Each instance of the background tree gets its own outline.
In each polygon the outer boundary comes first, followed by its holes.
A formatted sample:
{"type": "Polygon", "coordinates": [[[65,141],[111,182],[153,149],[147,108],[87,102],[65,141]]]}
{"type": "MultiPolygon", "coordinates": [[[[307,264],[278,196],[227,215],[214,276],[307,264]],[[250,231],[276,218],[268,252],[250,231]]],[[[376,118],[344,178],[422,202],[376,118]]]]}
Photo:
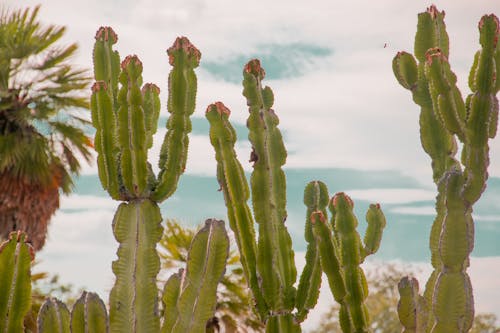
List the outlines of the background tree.
{"type": "Polygon", "coordinates": [[[90,79],[84,70],[75,69],[68,61],[77,49],[77,45],[59,46],[54,44],[64,35],[65,28],[51,25],[43,26],[37,19],[39,7],[16,11],[0,10],[0,239],[6,239],[12,230],[22,230],[26,232],[35,250],[41,249],[45,242],[47,226],[51,217],[59,206],[59,189],[66,194],[70,193],[73,185],[71,175],[78,174],[80,169],[79,156],[89,160],[91,156],[90,149],[93,144],[82,128],[89,123],[81,115],[82,110],[88,108],[87,87],[90,79]]]}
{"type": "MultiPolygon", "coordinates": [[[[238,252],[232,246],[227,263],[226,272],[219,284],[217,295],[217,302],[215,316],[207,323],[207,332],[217,332],[224,328],[224,332],[231,333],[262,332],[264,328],[258,317],[253,313],[251,302],[251,298],[240,262],[238,252]]],[[[195,229],[182,227],[176,220],[167,220],[164,233],[160,243],[159,253],[163,272],[167,276],[173,271],[177,271],[179,267],[184,267],[187,260],[188,251],[193,238],[196,233],[195,229]]]]}
{"type": "MultiPolygon", "coordinates": [[[[394,264],[386,264],[375,267],[375,269],[368,271],[367,278],[370,292],[365,303],[369,309],[372,332],[377,333],[396,333],[402,331],[402,327],[399,321],[397,311],[397,305],[399,300],[398,283],[404,276],[415,275],[416,269],[409,266],[401,267],[394,264]]],[[[324,314],[317,328],[310,333],[342,332],[338,321],[339,305],[335,302],[324,314]]],[[[489,313],[480,313],[475,316],[473,327],[469,333],[496,333],[500,332],[496,315],[489,313]]]]}

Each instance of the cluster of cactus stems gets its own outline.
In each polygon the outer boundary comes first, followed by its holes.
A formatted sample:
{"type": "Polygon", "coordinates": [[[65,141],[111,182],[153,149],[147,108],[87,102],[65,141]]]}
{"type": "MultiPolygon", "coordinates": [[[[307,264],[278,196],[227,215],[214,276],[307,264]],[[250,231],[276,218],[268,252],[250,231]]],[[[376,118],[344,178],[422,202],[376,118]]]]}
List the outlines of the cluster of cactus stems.
{"type": "MultiPolygon", "coordinates": [[[[110,27],[98,29],[93,54],[95,79],[91,99],[92,121],[96,129],[95,140],[99,177],[103,187],[113,199],[121,201],[113,220],[112,229],[119,246],[112,267],[116,280],[109,297],[109,312],[96,294],[84,292],[70,312],[64,303],[50,297],[41,308],[37,320],[38,332],[204,332],[208,320],[214,315],[217,285],[224,273],[229,250],[229,241],[223,221],[208,219],[193,239],[185,268],[172,275],[165,283],[160,297],[156,279],[160,266],[156,246],[162,235],[162,219],[158,204],[172,195],[185,168],[191,124],[190,117],[194,112],[197,82],[194,70],[199,64],[201,53],[184,37],[178,38],[167,52],[172,69],[169,76],[167,109],[170,114],[159,160],[160,174],[155,175],[147,159],[156,130],[160,110],[159,89],[156,85],[142,82],[142,64],[136,56],[128,56],[121,63],[119,53],[112,49],[118,37],[110,27]]],[[[243,92],[249,111],[247,123],[252,150],[250,158],[253,168],[249,184],[235,152],[236,133],[229,121],[230,111],[221,101],[208,106],[206,116],[210,124],[210,138],[217,162],[217,177],[226,204],[228,220],[236,240],[244,273],[253,297],[254,309],[266,327],[266,332],[300,332],[301,323],[316,304],[319,294],[322,272],[326,274],[333,297],[340,305],[339,318],[343,332],[370,332],[369,316],[365,302],[368,292],[366,278],[361,266],[365,258],[378,250],[386,220],[378,204],[371,204],[366,214],[367,228],[363,241],[357,231],[358,221],[353,212],[353,201],[343,192],[330,197],[326,185],[319,181],[311,181],[304,190],[304,203],[307,208],[305,225],[306,263],[296,287],[297,273],[291,239],[286,227],[286,181],[283,169],[287,155],[278,126],[279,120],[273,109],[274,97],[272,90],[262,84],[266,73],[257,59],[248,62],[243,69],[243,92]]],[[[488,139],[495,137],[498,118],[498,101],[495,96],[500,87],[497,75],[500,70],[499,21],[494,15],[484,16],[479,24],[481,49],[476,55],[469,79],[472,92],[464,102],[456,85],[457,80],[448,63],[448,38],[443,21],[444,15],[433,6],[420,15],[415,43],[415,57],[405,52],[398,53],[392,64],[399,83],[412,92],[414,101],[421,107],[421,138],[424,149],[432,158],[433,176],[439,192],[436,204],[437,215],[431,230],[430,245],[434,270],[422,297],[416,279],[406,278],[399,283],[401,298],[397,310],[405,332],[467,332],[472,324],[474,309],[471,283],[466,271],[473,246],[472,207],[486,186],[488,162],[488,139]],[[461,161],[456,159],[457,139],[463,144],[461,161]]],[[[0,245],[0,332],[20,332],[23,328],[23,319],[30,307],[30,265],[33,255],[23,233],[12,233],[9,240],[0,245]]]]}
{"type": "Polygon", "coordinates": [[[356,229],[358,222],[353,213],[353,203],[345,193],[338,193],[330,200],[326,185],[319,181],[314,181],[305,186],[304,201],[307,208],[305,234],[307,243],[306,262],[296,289],[295,284],[297,276],[291,239],[285,225],[286,217],[286,186],[285,175],[282,169],[286,159],[286,152],[278,126],[278,118],[272,107],[274,100],[273,92],[269,87],[261,85],[266,73],[258,60],[252,60],[245,65],[243,72],[243,93],[246,98],[249,111],[247,123],[252,150],[250,160],[254,164],[249,187],[242,167],[238,160],[234,149],[236,133],[229,121],[230,110],[220,102],[214,103],[207,108],[206,116],[210,123],[210,139],[216,153],[218,180],[225,199],[230,227],[234,232],[245,274],[254,298],[256,311],[266,324],[266,332],[300,332],[300,324],[315,305],[318,298],[322,272],[326,272],[335,300],[341,304],[341,321],[344,332],[369,332],[369,319],[364,301],[368,294],[366,280],[360,265],[366,256],[373,253],[378,249],[386,220],[379,205],[371,205],[367,215],[368,227],[363,246],[356,229]],[[326,208],[329,204],[333,219],[328,224],[326,208]],[[258,240],[255,236],[254,219],[258,226],[258,240]],[[247,203],[251,192],[252,211],[247,203]]]}
{"type": "MultiPolygon", "coordinates": [[[[178,38],[168,50],[169,62],[173,66],[168,79],[168,110],[171,114],[167,124],[167,131],[161,150],[159,162],[160,172],[157,178],[147,160],[147,153],[153,142],[153,135],[156,131],[160,108],[159,89],[155,84],[142,84],[142,64],[136,56],[128,56],[121,63],[119,53],[112,49],[118,37],[110,27],[98,29],[93,53],[95,82],[92,88],[91,105],[92,121],[96,130],[94,145],[98,154],[97,161],[102,186],[113,199],[121,201],[113,220],[112,229],[118,243],[117,258],[111,265],[116,279],[109,298],[109,316],[102,300],[95,294],[84,292],[70,313],[65,304],[55,299],[49,299],[42,305],[37,320],[38,332],[97,332],[204,332],[207,321],[212,317],[215,310],[217,286],[224,273],[229,250],[229,240],[223,221],[208,219],[193,239],[188,256],[186,268],[171,276],[165,284],[161,300],[164,308],[159,306],[160,300],[156,277],[161,266],[156,247],[162,235],[162,219],[158,204],[173,194],[180,176],[186,167],[188,134],[191,130],[190,115],[194,112],[197,83],[194,69],[199,65],[200,53],[185,37],[178,38]]],[[[14,234],[0,247],[0,332],[22,332],[23,319],[30,307],[30,264],[32,260],[24,234],[14,234]]]]}
{"type": "Polygon", "coordinates": [[[498,100],[496,95],[500,87],[498,76],[500,72],[500,26],[498,18],[493,14],[483,16],[479,23],[479,40],[481,48],[475,55],[468,82],[471,92],[464,101],[457,86],[457,79],[448,62],[449,42],[444,21],[444,13],[432,6],[419,15],[413,55],[400,51],[393,60],[393,68],[396,78],[403,87],[411,91],[415,103],[420,106],[420,130],[422,146],[432,159],[433,178],[438,190],[436,202],[436,217],[432,226],[430,238],[431,262],[434,270],[426,285],[423,296],[419,295],[417,280],[404,278],[399,285],[401,297],[398,310],[400,319],[405,328],[405,332],[466,332],[470,330],[474,316],[474,306],[471,282],[467,272],[469,257],[474,245],[474,223],[471,215],[473,204],[478,200],[485,188],[488,176],[489,154],[488,140],[495,137],[498,123],[498,100]],[[458,141],[462,146],[461,160],[456,159],[458,141]]]}

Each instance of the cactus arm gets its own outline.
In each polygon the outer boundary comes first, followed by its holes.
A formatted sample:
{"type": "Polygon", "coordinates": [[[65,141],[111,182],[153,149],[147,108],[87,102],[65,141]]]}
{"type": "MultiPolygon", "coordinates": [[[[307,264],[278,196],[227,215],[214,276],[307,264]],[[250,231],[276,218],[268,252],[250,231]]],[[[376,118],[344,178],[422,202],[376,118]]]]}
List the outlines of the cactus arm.
{"type": "Polygon", "coordinates": [[[451,71],[450,66],[446,57],[439,49],[434,48],[429,50],[426,54],[425,70],[425,74],[428,79],[430,90],[433,102],[433,109],[440,120],[451,134],[456,134],[463,143],[465,140],[465,118],[466,116],[465,105],[460,92],[456,85],[457,81],[456,75],[451,71]]]}
{"type": "Polygon", "coordinates": [[[31,306],[31,290],[30,265],[34,255],[26,241],[26,234],[18,232],[12,232],[9,236],[9,240],[4,241],[0,246],[0,332],[23,332],[23,321],[24,317],[28,312],[31,306]]]}
{"type": "Polygon", "coordinates": [[[45,301],[40,309],[37,320],[38,333],[70,333],[70,313],[68,309],[65,304],[57,299],[52,299],[50,298],[45,301]]]}
{"type": "Polygon", "coordinates": [[[258,269],[263,279],[262,283],[264,294],[267,298],[268,303],[273,310],[290,310],[294,307],[296,272],[294,260],[294,254],[291,243],[291,238],[284,223],[286,219],[286,192],[285,175],[281,167],[285,163],[286,153],[280,132],[278,128],[278,118],[271,108],[273,101],[273,95],[270,87],[262,88],[261,82],[265,74],[258,60],[251,60],[244,68],[243,93],[246,98],[250,113],[247,123],[249,130],[249,138],[253,149],[251,159],[254,163],[251,179],[251,184],[253,207],[256,221],[259,225],[258,260],[258,269]],[[276,292],[280,294],[276,300],[276,292]]]}
{"type": "Polygon", "coordinates": [[[175,192],[180,175],[184,172],[187,160],[188,134],[191,130],[191,122],[189,117],[194,111],[197,86],[197,80],[194,70],[199,64],[201,53],[191,44],[187,38],[183,37],[177,39],[172,47],[168,49],[169,60],[173,68],[169,76],[169,94],[167,106],[170,116],[167,122],[167,130],[161,150],[159,163],[160,173],[158,177],[159,183],[152,196],[155,201],[163,201],[175,192]]]}
{"type": "Polygon", "coordinates": [[[379,204],[371,204],[366,214],[366,219],[368,226],[365,233],[364,242],[364,256],[370,255],[375,253],[379,249],[382,237],[383,231],[386,225],[386,220],[384,215],[381,209],[379,204]]]}
{"type": "Polygon", "coordinates": [[[398,284],[398,288],[400,296],[397,308],[399,320],[403,326],[403,333],[426,333],[428,311],[425,298],[419,295],[419,290],[418,281],[414,278],[404,277],[398,284]]]}
{"type": "Polygon", "coordinates": [[[146,143],[146,124],[144,110],[142,107],[142,95],[140,89],[142,82],[142,64],[136,56],[127,56],[123,61],[121,65],[122,71],[119,77],[121,85],[118,95],[119,108],[118,111],[118,139],[121,156],[121,161],[120,166],[124,185],[128,195],[127,196],[131,198],[144,196],[146,188],[148,176],[146,143]]]}
{"type": "Polygon", "coordinates": [[[330,289],[335,300],[340,306],[339,321],[343,332],[353,332],[352,322],[350,318],[348,310],[346,285],[344,279],[343,271],[338,257],[338,253],[334,246],[335,242],[333,238],[332,232],[328,224],[326,215],[321,211],[316,211],[311,214],[311,221],[313,234],[316,239],[320,256],[320,261],[323,272],[326,274],[330,289]]]}
{"type": "Polygon", "coordinates": [[[229,252],[229,240],[224,225],[223,221],[209,219],[205,222],[205,226],[196,234],[193,240],[189,251],[186,269],[182,277],[180,288],[181,290],[177,304],[179,315],[172,329],[172,332],[184,333],[189,332],[205,332],[206,327],[206,323],[213,315],[215,310],[217,285],[224,274],[227,259],[229,252]]]}
{"type": "Polygon", "coordinates": [[[117,107],[116,102],[118,91],[118,79],[120,71],[120,57],[117,51],[113,51],[112,47],[118,40],[117,34],[109,27],[102,27],[98,29],[95,38],[96,40],[94,45],[93,54],[93,60],[95,80],[98,81],[103,81],[109,88],[110,95],[114,106],[113,111],[116,111],[117,107]]]}
{"type": "Polygon", "coordinates": [[[118,173],[118,150],[115,133],[116,129],[116,117],[113,108],[112,96],[107,85],[104,81],[96,81],[92,88],[91,104],[92,118],[93,124],[96,129],[94,144],[96,150],[98,154],[97,159],[99,178],[104,189],[107,190],[111,197],[115,199],[120,199],[119,188],[120,183],[118,173]]]}
{"type": "Polygon", "coordinates": [[[481,50],[477,60],[477,65],[472,67],[470,77],[473,77],[473,83],[471,88],[473,92],[470,96],[470,103],[466,129],[468,139],[465,145],[462,157],[462,161],[465,167],[465,172],[466,182],[464,192],[465,199],[472,203],[476,202],[484,190],[488,176],[487,170],[489,163],[489,154],[488,139],[495,136],[498,116],[498,100],[496,96],[498,75],[496,71],[495,57],[497,50],[498,39],[500,38],[499,28],[500,24],[495,15],[483,16],[479,24],[481,50]]]}
{"type": "Polygon", "coordinates": [[[247,203],[249,196],[249,189],[243,169],[236,157],[236,153],[234,150],[234,145],[236,141],[236,134],[228,119],[230,111],[220,102],[210,105],[207,109],[206,116],[210,124],[210,140],[215,150],[217,163],[217,176],[221,189],[224,194],[225,203],[227,208],[229,224],[234,233],[240,254],[240,258],[244,272],[256,303],[256,307],[261,319],[265,319],[267,312],[267,308],[259,284],[256,265],[257,250],[256,249],[254,223],[252,215],[247,203]]]}
{"type": "Polygon", "coordinates": [[[107,333],[109,330],[108,319],[106,307],[97,294],[84,291],[80,297],[75,303],[71,312],[71,333],[107,333]]]}
{"type": "Polygon", "coordinates": [[[180,291],[181,282],[184,270],[185,269],[181,269],[176,273],[171,275],[165,284],[162,296],[162,299],[164,311],[164,317],[163,324],[161,329],[161,333],[170,333],[175,322],[179,315],[177,304],[178,299],[180,291]]]}
{"type": "Polygon", "coordinates": [[[143,102],[142,106],[144,110],[146,131],[147,132],[146,143],[146,148],[148,149],[152,147],[153,143],[153,135],[156,133],[160,110],[161,108],[159,96],[160,90],[156,85],[149,83],[144,85],[141,91],[143,102]]]}
{"type": "Polygon", "coordinates": [[[414,48],[415,55],[418,60],[423,63],[425,61],[426,53],[429,49],[438,47],[447,59],[448,58],[449,52],[449,39],[446,30],[444,19],[445,14],[444,11],[440,11],[433,5],[426,9],[426,12],[418,14],[417,32],[415,37],[414,48]]]}
{"type": "Polygon", "coordinates": [[[113,231],[116,239],[120,244],[117,254],[119,258],[111,265],[116,278],[115,284],[110,293],[110,326],[111,332],[154,332],[159,331],[159,316],[157,306],[157,297],[158,293],[155,278],[159,271],[160,265],[159,259],[156,249],[156,244],[160,240],[162,233],[160,210],[157,204],[146,199],[120,204],[113,220],[113,231]]]}
{"type": "Polygon", "coordinates": [[[338,240],[339,252],[341,256],[342,269],[348,295],[348,310],[354,328],[356,332],[366,332],[369,328],[369,322],[366,305],[364,303],[368,293],[366,279],[360,265],[363,259],[362,254],[363,249],[360,237],[356,230],[358,223],[356,218],[353,213],[353,203],[351,199],[343,193],[338,193],[331,199],[331,209],[335,211],[335,214],[333,223],[335,231],[338,235],[338,240]]]}
{"type": "Polygon", "coordinates": [[[318,211],[323,212],[324,216],[327,216],[326,208],[328,204],[329,198],[328,190],[325,184],[319,181],[313,181],[308,184],[304,191],[304,204],[307,206],[305,232],[305,238],[308,243],[306,254],[306,264],[301,274],[297,291],[296,304],[297,312],[295,317],[298,322],[302,322],[306,318],[309,311],[316,305],[319,295],[319,291],[321,284],[321,278],[322,272],[320,260],[320,255],[317,243],[313,233],[312,227],[311,214],[318,211]]]}

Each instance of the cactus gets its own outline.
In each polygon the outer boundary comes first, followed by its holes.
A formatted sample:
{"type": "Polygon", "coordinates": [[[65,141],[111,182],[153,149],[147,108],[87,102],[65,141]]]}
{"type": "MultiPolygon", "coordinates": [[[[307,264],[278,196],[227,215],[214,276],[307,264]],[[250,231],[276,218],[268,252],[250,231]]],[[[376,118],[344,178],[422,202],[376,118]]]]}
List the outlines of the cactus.
{"type": "Polygon", "coordinates": [[[393,60],[393,68],[396,78],[402,86],[412,92],[413,99],[420,108],[421,140],[423,148],[431,156],[434,181],[437,185],[436,216],[430,234],[431,262],[434,270],[427,283],[423,301],[412,281],[402,281],[400,285],[400,308],[416,310],[416,317],[411,317],[407,310],[400,310],[400,316],[407,332],[466,332],[470,330],[474,315],[474,308],[472,288],[467,271],[469,256],[473,248],[474,225],[472,215],[473,204],[479,199],[486,186],[489,157],[488,139],[495,137],[498,117],[498,102],[496,95],[500,87],[497,79],[500,57],[499,43],[500,27],[498,18],[494,15],[484,15],[479,23],[480,42],[482,49],[476,53],[469,77],[469,85],[472,92],[464,101],[456,85],[457,80],[448,63],[449,44],[444,21],[444,13],[432,6],[419,15],[415,45],[415,58],[407,52],[399,52],[393,60]],[[457,139],[463,145],[461,160],[456,159],[457,139]]]}
{"type": "Polygon", "coordinates": [[[326,213],[322,211],[313,212],[313,230],[319,244],[322,269],[327,275],[333,297],[340,305],[339,319],[341,328],[345,332],[369,332],[369,318],[366,306],[364,302],[368,294],[366,279],[363,270],[359,267],[365,258],[378,250],[386,221],[379,204],[371,204],[365,216],[368,224],[363,244],[359,235],[356,230],[358,223],[353,213],[353,201],[343,193],[338,193],[330,200],[329,207],[332,214],[331,226],[328,226],[326,213]]]}
{"type": "MultiPolygon", "coordinates": [[[[167,132],[161,149],[159,161],[160,174],[155,176],[147,159],[147,151],[152,145],[152,136],[156,131],[160,108],[158,86],[149,83],[142,86],[142,64],[136,56],[127,56],[119,66],[120,56],[112,47],[117,41],[117,36],[110,27],[98,29],[94,50],[94,69],[96,81],[92,89],[91,107],[93,124],[96,128],[95,144],[98,155],[99,174],[103,187],[113,199],[126,201],[120,204],[113,220],[113,232],[120,245],[117,252],[118,258],[112,265],[116,278],[115,284],[110,294],[110,332],[160,332],[160,315],[156,279],[160,266],[156,246],[162,236],[161,217],[158,203],[166,199],[174,193],[180,176],[184,171],[187,158],[188,134],[191,130],[190,115],[194,112],[196,91],[196,78],[194,70],[199,64],[201,54],[185,37],[177,38],[172,47],[168,49],[169,61],[173,67],[168,80],[168,110],[171,114],[167,124],[167,132]]],[[[226,232],[222,221],[208,220],[204,228],[199,231],[192,244],[187,269],[171,277],[165,285],[163,300],[167,308],[164,312],[162,332],[202,332],[215,309],[216,287],[224,271],[229,247],[226,232]],[[171,318],[172,313],[178,314],[171,318]]]]}
{"type": "MultiPolygon", "coordinates": [[[[267,332],[295,332],[300,330],[300,324],[317,302],[322,271],[326,271],[334,297],[341,305],[341,315],[344,331],[365,332],[368,328],[368,320],[363,301],[367,294],[365,277],[358,266],[368,254],[372,254],[378,249],[385,220],[378,204],[371,207],[369,213],[369,225],[364,248],[357,234],[357,239],[351,235],[340,245],[333,241],[330,227],[326,223],[326,209],[329,199],[326,185],[318,181],[308,183],[304,193],[304,202],[307,207],[305,237],[308,244],[306,255],[306,265],[301,275],[297,291],[293,285],[297,276],[290,236],[285,226],[286,214],[286,205],[285,175],[282,169],[286,159],[286,152],[278,126],[278,118],[272,108],[274,98],[272,90],[261,85],[266,73],[258,60],[252,60],[245,65],[243,72],[243,94],[246,98],[250,113],[247,123],[252,150],[250,158],[254,169],[250,181],[254,216],[259,228],[259,240],[255,241],[254,221],[247,203],[250,191],[242,168],[236,157],[234,149],[236,134],[228,119],[231,111],[220,102],[214,103],[207,108],[206,116],[210,124],[210,139],[215,151],[217,163],[217,176],[226,204],[228,217],[240,251],[242,264],[255,301],[256,309],[265,323],[267,332]],[[355,250],[359,254],[351,261],[349,252],[355,250]],[[338,258],[342,253],[348,258],[344,260],[338,258]]],[[[339,216],[338,223],[343,223],[346,219],[339,216]]]]}

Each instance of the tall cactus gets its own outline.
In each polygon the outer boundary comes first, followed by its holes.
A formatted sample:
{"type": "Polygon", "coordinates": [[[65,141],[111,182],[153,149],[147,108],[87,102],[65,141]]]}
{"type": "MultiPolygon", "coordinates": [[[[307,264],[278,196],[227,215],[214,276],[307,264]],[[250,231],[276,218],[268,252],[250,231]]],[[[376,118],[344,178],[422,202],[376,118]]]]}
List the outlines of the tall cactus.
{"type": "MultiPolygon", "coordinates": [[[[160,316],[156,278],[160,268],[156,246],[162,235],[161,216],[158,204],[173,194],[180,176],[184,171],[187,158],[188,134],[191,130],[190,115],[194,112],[197,80],[194,71],[199,63],[201,54],[185,37],[177,38],[172,47],[168,49],[169,61],[173,67],[168,80],[168,110],[171,114],[167,124],[167,132],[161,149],[159,162],[160,172],[157,178],[147,160],[147,151],[152,145],[153,135],[156,131],[160,107],[159,98],[159,88],[153,84],[142,84],[142,64],[136,56],[127,56],[119,65],[120,57],[113,47],[117,40],[117,36],[110,27],[98,29],[94,50],[94,69],[96,81],[92,89],[91,107],[93,124],[96,128],[95,145],[98,155],[99,175],[103,186],[113,199],[126,201],[120,204],[113,220],[113,232],[119,244],[118,259],[111,265],[117,278],[110,294],[110,332],[160,332],[160,316]]],[[[168,282],[165,297],[179,296],[179,304],[182,308],[179,319],[169,327],[171,320],[166,317],[162,331],[183,332],[200,332],[214,311],[215,290],[224,270],[228,248],[226,232],[222,221],[211,221],[197,234],[197,239],[205,238],[205,242],[193,242],[188,264],[177,294],[171,289],[180,276],[174,275],[168,282]],[[200,273],[195,266],[203,261],[207,265],[200,273]]],[[[164,313],[169,315],[175,309],[166,309],[164,313]]],[[[172,298],[167,304],[176,304],[172,298]]]]}
{"type": "Polygon", "coordinates": [[[290,236],[285,226],[286,214],[286,181],[282,167],[286,159],[286,152],[278,126],[278,118],[272,108],[274,98],[272,90],[262,85],[265,73],[258,60],[252,60],[244,66],[243,94],[246,98],[250,113],[247,123],[252,150],[250,160],[254,164],[250,182],[254,216],[259,228],[259,240],[255,241],[254,221],[247,203],[250,192],[243,169],[237,159],[234,149],[236,134],[228,120],[230,112],[220,101],[207,107],[206,117],[210,123],[210,138],[215,151],[217,163],[217,177],[224,195],[231,228],[234,232],[241,255],[242,264],[255,301],[256,309],[265,323],[267,332],[296,332],[300,330],[300,324],[315,305],[318,297],[322,270],[327,273],[335,299],[343,305],[346,332],[353,328],[367,329],[367,315],[362,303],[367,294],[364,276],[357,266],[366,256],[377,251],[385,221],[378,205],[373,207],[376,212],[370,213],[370,224],[365,248],[361,248],[360,240],[346,240],[343,246],[358,250],[357,260],[339,260],[340,249],[334,247],[330,227],[325,224],[329,199],[327,187],[317,180],[307,185],[304,194],[304,202],[307,207],[305,237],[308,244],[306,255],[306,265],[301,275],[297,291],[294,286],[297,274],[294,262],[294,256],[290,236]],[[352,276],[360,283],[346,283],[352,276]],[[348,269],[343,269],[342,262],[349,263],[348,269]]]}
{"type": "Polygon", "coordinates": [[[432,6],[419,15],[415,45],[415,58],[409,53],[399,52],[393,60],[393,71],[401,85],[412,92],[413,99],[421,108],[420,120],[422,145],[431,158],[434,178],[438,191],[436,206],[437,214],[432,227],[430,238],[431,260],[434,270],[427,284],[424,294],[426,304],[416,307],[421,301],[418,291],[410,282],[402,282],[400,289],[402,309],[408,304],[413,304],[413,310],[417,313],[416,317],[407,317],[407,311],[400,312],[400,317],[412,320],[401,320],[410,333],[417,326],[420,332],[467,332],[471,329],[474,313],[472,288],[467,271],[469,257],[474,245],[474,225],[472,217],[472,206],[479,199],[486,185],[489,160],[488,139],[495,137],[498,117],[498,102],[496,95],[500,87],[498,76],[500,53],[498,40],[500,36],[500,23],[495,15],[484,15],[479,23],[480,42],[482,49],[476,53],[469,77],[469,85],[472,92],[464,101],[456,85],[457,80],[448,63],[449,44],[444,21],[444,13],[432,6]],[[461,162],[455,158],[457,150],[457,139],[463,144],[461,162]],[[424,328],[422,322],[427,322],[424,328]]]}

